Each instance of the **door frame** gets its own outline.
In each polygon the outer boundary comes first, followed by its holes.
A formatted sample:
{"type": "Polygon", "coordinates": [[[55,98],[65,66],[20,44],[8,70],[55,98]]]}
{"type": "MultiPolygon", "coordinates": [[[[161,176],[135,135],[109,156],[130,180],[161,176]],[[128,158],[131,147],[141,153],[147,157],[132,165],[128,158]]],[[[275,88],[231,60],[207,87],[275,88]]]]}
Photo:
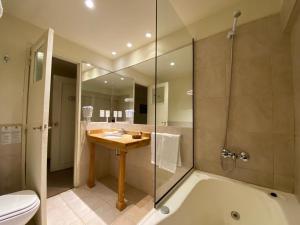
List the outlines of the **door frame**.
{"type": "MultiPolygon", "coordinates": [[[[50,99],[50,100],[52,107],[51,115],[49,115],[49,119],[51,117],[52,124],[51,135],[51,147],[48,146],[48,150],[47,152],[51,159],[50,162],[50,172],[52,171],[53,162],[54,158],[55,159],[57,160],[57,156],[58,156],[61,150],[60,148],[61,140],[57,143],[53,140],[54,133],[59,136],[61,135],[61,125],[62,121],[60,117],[61,115],[62,98],[63,93],[63,84],[70,84],[75,86],[75,105],[74,109],[76,110],[76,78],[74,78],[64,77],[57,74],[53,74],[52,79],[52,89],[51,87],[52,93],[50,99]],[[54,108],[54,104],[58,99],[54,97],[55,93],[58,93],[59,95],[55,97],[60,97],[60,104],[55,106],[59,108],[59,115],[55,114],[55,116],[54,115],[55,111],[54,108]],[[56,87],[54,86],[57,81],[61,86],[58,87],[58,89],[53,89],[56,87]],[[59,123],[58,127],[55,127],[55,122],[59,122],[59,123]],[[59,117],[59,121],[54,119],[54,117],[55,117],[59,117]],[[56,145],[57,149],[53,147],[56,145]],[[56,150],[58,149],[59,151],[56,150]]],[[[57,168],[62,166],[57,164],[56,163],[56,167],[54,171],[58,171],[63,169],[61,168],[57,168]]],[[[74,135],[74,140],[75,138],[75,125],[76,121],[74,118],[74,131],[73,129],[74,135]]],[[[75,147],[74,145],[73,154],[75,154],[75,147]]],[[[74,111],[74,116],[75,118],[76,114],[74,111]]],[[[73,162],[74,162],[74,158],[73,157],[73,162]]],[[[74,163],[72,163],[73,167],[74,163]]],[[[75,145],[75,140],[74,143],[75,145]]]]}
{"type": "MultiPolygon", "coordinates": [[[[80,151],[80,121],[81,113],[80,115],[81,97],[80,99],[81,93],[81,73],[82,65],[83,61],[77,61],[73,59],[69,58],[53,52],[52,57],[60,59],[77,65],[76,89],[76,99],[75,122],[75,132],[74,159],[73,186],[78,188],[79,184],[79,169],[78,165],[79,165],[78,161],[79,159],[78,155],[80,151]]],[[[31,54],[30,56],[31,46],[34,43],[30,43],[26,51],[25,67],[24,76],[23,102],[22,117],[22,145],[21,149],[22,153],[22,164],[21,168],[22,180],[22,188],[25,189],[26,187],[26,142],[27,120],[28,98],[29,90],[30,72],[31,54]]],[[[52,51],[56,51],[54,46],[52,51]]]]}

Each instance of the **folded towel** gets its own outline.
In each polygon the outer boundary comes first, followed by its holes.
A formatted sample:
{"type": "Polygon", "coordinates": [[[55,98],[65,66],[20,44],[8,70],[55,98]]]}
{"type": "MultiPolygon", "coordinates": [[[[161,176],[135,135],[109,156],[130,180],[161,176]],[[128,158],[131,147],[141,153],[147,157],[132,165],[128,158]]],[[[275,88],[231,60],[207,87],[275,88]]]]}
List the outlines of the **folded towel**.
{"type": "Polygon", "coordinates": [[[175,174],[177,166],[180,165],[181,167],[180,144],[180,135],[170,134],[164,134],[163,139],[163,147],[160,156],[160,163],[159,167],[168,171],[175,174]]]}
{"type": "Polygon", "coordinates": [[[160,133],[156,133],[156,137],[154,132],[152,132],[151,135],[151,163],[154,164],[155,164],[155,137],[156,139],[156,164],[158,165],[160,164],[161,156],[160,158],[161,152],[161,151],[163,148],[163,138],[164,134],[160,133]]]}
{"type": "MultiPolygon", "coordinates": [[[[175,174],[177,166],[181,167],[180,141],[180,135],[175,134],[161,133],[156,133],[156,165],[160,168],[168,171],[175,174]]],[[[151,163],[155,164],[155,133],[151,133],[151,163]]]]}

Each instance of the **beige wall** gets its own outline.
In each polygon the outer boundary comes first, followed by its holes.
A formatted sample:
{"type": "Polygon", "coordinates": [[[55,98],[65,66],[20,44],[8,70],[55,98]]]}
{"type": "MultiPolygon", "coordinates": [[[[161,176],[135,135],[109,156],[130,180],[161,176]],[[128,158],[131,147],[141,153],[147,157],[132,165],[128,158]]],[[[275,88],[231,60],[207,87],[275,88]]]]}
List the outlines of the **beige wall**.
{"type": "Polygon", "coordinates": [[[295,192],[299,200],[300,200],[300,66],[299,62],[300,56],[300,18],[299,13],[293,26],[291,36],[292,50],[293,70],[294,92],[295,98],[294,96],[295,112],[295,166],[295,192]]]}
{"type": "Polygon", "coordinates": [[[235,151],[245,151],[249,153],[251,158],[248,163],[237,161],[237,168],[231,172],[224,172],[220,165],[220,152],[224,141],[226,113],[226,97],[228,93],[228,88],[230,48],[230,43],[226,36],[226,32],[217,34],[201,40],[196,43],[196,89],[196,163],[197,168],[206,171],[230,177],[258,185],[275,188],[293,193],[294,185],[294,126],[293,91],[290,50],[290,37],[281,33],[279,14],[245,24],[239,27],[234,52],[234,59],[231,102],[228,139],[228,149],[235,151]]]}
{"type": "MultiPolygon", "coordinates": [[[[0,125],[15,124],[22,124],[22,115],[24,104],[26,104],[24,96],[24,80],[27,75],[26,66],[26,58],[32,44],[43,34],[43,30],[28,23],[6,14],[0,20],[0,28],[1,32],[0,39],[0,113],[0,125]],[[8,53],[10,60],[6,65],[2,59],[8,53]]],[[[0,193],[9,192],[20,188],[21,182],[21,173],[23,169],[21,166],[21,144],[17,145],[0,145],[0,181],[0,193]],[[8,178],[12,180],[10,182],[8,178]]],[[[74,62],[88,61],[96,65],[111,69],[112,62],[100,55],[55,35],[54,44],[54,55],[57,57],[70,60],[74,62]]]]}
{"type": "MultiPolygon", "coordinates": [[[[43,34],[43,30],[30,24],[11,16],[5,14],[0,21],[0,27],[1,31],[0,40],[0,56],[2,57],[7,53],[11,59],[9,63],[4,64],[2,58],[0,62],[0,101],[3,105],[0,108],[0,124],[13,123],[21,123],[22,121],[23,94],[25,71],[26,53],[28,53],[30,46],[43,34]]],[[[55,36],[54,43],[54,55],[61,58],[70,60],[74,62],[88,61],[100,67],[111,69],[112,64],[111,61],[98,54],[84,48],[78,45],[64,39],[58,36],[55,36]]]]}

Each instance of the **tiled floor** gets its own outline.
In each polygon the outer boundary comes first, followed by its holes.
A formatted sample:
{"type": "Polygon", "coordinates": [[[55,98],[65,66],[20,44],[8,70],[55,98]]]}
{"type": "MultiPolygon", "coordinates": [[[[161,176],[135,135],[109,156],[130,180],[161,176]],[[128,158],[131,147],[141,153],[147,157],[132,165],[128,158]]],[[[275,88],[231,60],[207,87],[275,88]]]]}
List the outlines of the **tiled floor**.
{"type": "Polygon", "coordinates": [[[126,185],[126,192],[127,208],[121,212],[115,208],[117,198],[116,187],[116,180],[110,177],[108,177],[96,183],[95,187],[91,189],[86,186],[66,191],[56,196],[52,197],[47,200],[47,219],[48,225],[102,225],[106,224],[119,225],[133,225],[138,223],[153,207],[153,198],[150,196],[130,186],[126,185]]]}
{"type": "Polygon", "coordinates": [[[56,195],[66,191],[73,188],[73,168],[71,168],[67,169],[53,172],[48,171],[47,180],[47,194],[48,198],[56,195]]]}

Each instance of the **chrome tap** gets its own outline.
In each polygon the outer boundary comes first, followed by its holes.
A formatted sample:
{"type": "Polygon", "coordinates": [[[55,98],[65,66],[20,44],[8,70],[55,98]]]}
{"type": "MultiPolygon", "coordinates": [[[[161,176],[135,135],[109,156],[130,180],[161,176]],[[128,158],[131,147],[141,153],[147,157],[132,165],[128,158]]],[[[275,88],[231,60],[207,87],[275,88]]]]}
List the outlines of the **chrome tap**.
{"type": "Polygon", "coordinates": [[[230,158],[234,160],[239,159],[245,162],[249,161],[250,157],[250,156],[247,152],[243,152],[237,153],[229,151],[231,150],[223,149],[221,152],[221,157],[227,159],[225,158],[230,158]]]}
{"type": "Polygon", "coordinates": [[[226,159],[226,158],[230,158],[234,160],[236,159],[236,153],[230,151],[226,149],[223,149],[221,152],[221,156],[226,159]]]}
{"type": "Polygon", "coordinates": [[[245,162],[249,161],[250,157],[250,155],[246,152],[240,152],[240,154],[239,152],[237,156],[238,158],[239,159],[245,162]]]}

